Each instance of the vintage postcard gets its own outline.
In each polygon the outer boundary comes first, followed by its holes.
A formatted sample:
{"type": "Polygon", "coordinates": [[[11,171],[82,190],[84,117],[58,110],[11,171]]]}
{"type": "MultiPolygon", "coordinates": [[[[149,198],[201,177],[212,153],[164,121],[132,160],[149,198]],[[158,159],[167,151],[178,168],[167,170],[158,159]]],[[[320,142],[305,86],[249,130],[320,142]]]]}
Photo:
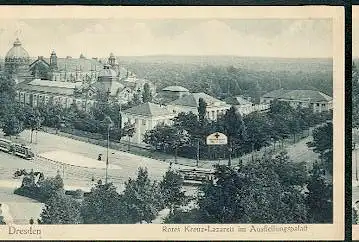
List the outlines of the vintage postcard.
{"type": "Polygon", "coordinates": [[[344,7],[85,7],[81,6],[31,7],[1,6],[0,11],[0,212],[0,239],[61,240],[344,240],[344,7]]]}

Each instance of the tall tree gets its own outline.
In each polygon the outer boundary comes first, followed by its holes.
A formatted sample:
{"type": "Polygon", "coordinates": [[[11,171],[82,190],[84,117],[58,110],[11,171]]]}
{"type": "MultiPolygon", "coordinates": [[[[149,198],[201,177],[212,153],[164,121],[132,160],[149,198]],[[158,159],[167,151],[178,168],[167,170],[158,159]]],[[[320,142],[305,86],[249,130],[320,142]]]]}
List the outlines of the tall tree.
{"type": "Polygon", "coordinates": [[[207,110],[206,112],[207,107],[207,103],[205,102],[203,98],[199,98],[198,115],[200,124],[203,125],[205,124],[206,116],[207,110]]]}
{"type": "Polygon", "coordinates": [[[81,215],[85,224],[117,224],[126,223],[126,211],[122,205],[121,201],[120,196],[117,192],[116,189],[112,183],[103,184],[100,180],[97,185],[92,189],[90,194],[85,198],[82,204],[81,211],[81,215]]]}
{"type": "Polygon", "coordinates": [[[15,94],[16,96],[15,86],[16,84],[14,80],[8,76],[1,74],[0,75],[0,124],[5,118],[5,114],[6,112],[9,108],[11,106],[15,103],[15,94]]]}
{"type": "Polygon", "coordinates": [[[290,162],[286,156],[282,156],[274,158],[266,157],[242,165],[236,169],[226,166],[217,166],[215,176],[216,182],[210,182],[206,184],[201,188],[202,192],[199,202],[199,210],[201,215],[198,222],[203,223],[299,223],[307,222],[307,209],[304,202],[305,197],[302,191],[305,186],[305,182],[296,180],[286,180],[285,175],[279,173],[282,168],[294,174],[296,167],[291,167],[290,162]],[[282,165],[278,169],[278,163],[282,165]]]}
{"type": "Polygon", "coordinates": [[[316,152],[320,154],[320,158],[322,162],[325,169],[331,174],[332,174],[333,170],[333,126],[332,122],[329,122],[325,124],[321,126],[320,126],[313,131],[313,141],[307,144],[309,147],[313,147],[314,152],[316,152]]]}
{"type": "Polygon", "coordinates": [[[333,193],[332,186],[325,178],[323,169],[321,164],[315,163],[312,169],[311,174],[307,188],[308,189],[306,201],[309,211],[310,218],[310,222],[317,223],[332,223],[333,219],[333,193]]]}
{"type": "Polygon", "coordinates": [[[3,132],[8,136],[12,136],[17,135],[23,131],[24,127],[22,122],[16,117],[14,113],[9,112],[9,113],[6,114],[5,119],[3,122],[3,132]]]}
{"type": "Polygon", "coordinates": [[[160,189],[160,192],[162,195],[163,202],[166,207],[170,208],[171,212],[173,212],[175,208],[177,208],[185,204],[186,200],[185,194],[183,190],[183,178],[181,174],[180,174],[176,171],[169,169],[165,174],[162,180],[159,185],[160,189]]]}
{"type": "Polygon", "coordinates": [[[50,199],[45,202],[45,208],[42,210],[40,222],[42,224],[78,224],[83,222],[80,215],[80,203],[74,199],[68,196],[62,191],[60,191],[52,195],[50,199]]]}
{"type": "Polygon", "coordinates": [[[161,202],[161,198],[157,182],[152,182],[149,178],[147,170],[140,167],[138,170],[138,174],[136,179],[129,179],[125,184],[125,189],[122,196],[126,209],[129,213],[128,214],[128,218],[130,223],[141,223],[144,221],[150,223],[158,214],[159,210],[162,206],[161,202]]]}
{"type": "Polygon", "coordinates": [[[142,95],[142,99],[143,103],[150,102],[152,101],[152,95],[150,87],[148,83],[145,83],[143,89],[142,95]]]}
{"type": "Polygon", "coordinates": [[[58,174],[54,177],[49,177],[45,179],[40,182],[39,183],[40,188],[41,196],[42,201],[46,201],[52,197],[55,194],[64,190],[64,185],[63,180],[59,174],[58,174]]]}
{"type": "Polygon", "coordinates": [[[33,131],[38,130],[39,130],[44,119],[42,117],[38,109],[30,109],[28,115],[26,122],[26,125],[29,129],[30,127],[30,143],[32,143],[33,137],[33,131]]]}
{"type": "Polygon", "coordinates": [[[224,133],[227,135],[228,139],[228,143],[229,161],[228,165],[230,166],[231,164],[231,153],[233,152],[233,148],[237,148],[241,145],[243,145],[246,138],[246,129],[241,115],[238,111],[233,105],[229,110],[227,110],[225,114],[220,118],[219,123],[220,123],[224,133]]]}

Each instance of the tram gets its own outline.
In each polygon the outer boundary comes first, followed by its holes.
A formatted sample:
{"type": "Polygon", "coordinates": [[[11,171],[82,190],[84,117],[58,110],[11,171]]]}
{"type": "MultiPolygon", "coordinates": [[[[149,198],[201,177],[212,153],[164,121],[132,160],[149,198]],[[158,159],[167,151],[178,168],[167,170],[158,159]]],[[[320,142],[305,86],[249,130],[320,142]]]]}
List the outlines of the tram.
{"type": "Polygon", "coordinates": [[[180,169],[179,172],[182,176],[184,180],[184,184],[187,185],[199,185],[206,181],[213,180],[214,176],[213,177],[214,173],[213,171],[200,169],[196,168],[198,169],[180,169]]]}
{"type": "Polygon", "coordinates": [[[27,146],[20,144],[16,144],[16,143],[12,145],[13,152],[14,154],[25,159],[30,160],[34,158],[34,154],[29,146],[27,146]]]}
{"type": "Polygon", "coordinates": [[[5,152],[10,153],[12,150],[12,145],[13,145],[12,141],[5,139],[0,139],[0,150],[5,152]]]}

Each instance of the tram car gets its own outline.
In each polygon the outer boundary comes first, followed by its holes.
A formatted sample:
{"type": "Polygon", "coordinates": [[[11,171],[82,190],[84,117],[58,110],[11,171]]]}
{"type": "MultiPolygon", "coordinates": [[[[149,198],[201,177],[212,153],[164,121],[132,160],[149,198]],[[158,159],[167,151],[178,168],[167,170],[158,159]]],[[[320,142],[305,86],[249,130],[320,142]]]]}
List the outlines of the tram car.
{"type": "Polygon", "coordinates": [[[184,180],[184,184],[187,185],[199,185],[206,181],[208,181],[213,180],[214,176],[214,172],[210,170],[198,169],[180,169],[179,172],[182,176],[184,180]]]}
{"type": "Polygon", "coordinates": [[[12,149],[12,145],[13,145],[12,141],[5,139],[0,139],[0,150],[8,153],[11,153],[12,149]]]}
{"type": "Polygon", "coordinates": [[[20,144],[16,144],[16,143],[12,145],[12,152],[16,155],[25,159],[30,160],[34,158],[34,156],[35,156],[30,147],[20,144]]]}

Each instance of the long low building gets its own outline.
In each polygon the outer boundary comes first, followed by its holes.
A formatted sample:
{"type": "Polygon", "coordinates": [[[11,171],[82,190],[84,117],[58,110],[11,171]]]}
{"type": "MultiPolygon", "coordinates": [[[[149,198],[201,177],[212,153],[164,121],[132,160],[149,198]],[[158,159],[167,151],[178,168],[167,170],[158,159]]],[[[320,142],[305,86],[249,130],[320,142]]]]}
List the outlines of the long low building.
{"type": "Polygon", "coordinates": [[[207,111],[207,115],[206,115],[209,120],[217,120],[219,116],[225,113],[231,106],[225,102],[215,98],[205,93],[201,92],[202,93],[191,93],[187,95],[185,95],[172,102],[168,103],[168,107],[178,113],[183,112],[193,112],[194,114],[198,114],[199,99],[203,99],[206,103],[207,105],[206,109],[207,111]]]}
{"type": "Polygon", "coordinates": [[[77,97],[74,93],[76,89],[81,87],[82,83],[60,82],[51,81],[45,80],[36,79],[29,82],[23,82],[17,85],[17,93],[16,100],[21,103],[29,105],[35,107],[41,104],[46,104],[50,101],[54,104],[58,104],[65,108],[69,108],[74,101],[77,105],[77,106],[87,110],[90,107],[94,106],[95,101],[90,99],[84,99],[81,97],[77,97]]]}
{"type": "Polygon", "coordinates": [[[130,142],[140,144],[144,144],[143,139],[146,131],[151,130],[157,125],[161,123],[166,124],[171,124],[171,120],[175,117],[176,113],[172,111],[167,107],[149,102],[147,102],[123,111],[121,112],[122,120],[122,128],[128,123],[134,125],[135,131],[132,137],[130,137],[130,142]]]}
{"type": "Polygon", "coordinates": [[[319,91],[313,90],[292,90],[278,89],[265,94],[261,97],[260,102],[262,104],[269,104],[276,100],[287,102],[294,108],[300,107],[307,108],[311,108],[315,112],[319,112],[328,111],[333,108],[333,98],[319,91]]]}

